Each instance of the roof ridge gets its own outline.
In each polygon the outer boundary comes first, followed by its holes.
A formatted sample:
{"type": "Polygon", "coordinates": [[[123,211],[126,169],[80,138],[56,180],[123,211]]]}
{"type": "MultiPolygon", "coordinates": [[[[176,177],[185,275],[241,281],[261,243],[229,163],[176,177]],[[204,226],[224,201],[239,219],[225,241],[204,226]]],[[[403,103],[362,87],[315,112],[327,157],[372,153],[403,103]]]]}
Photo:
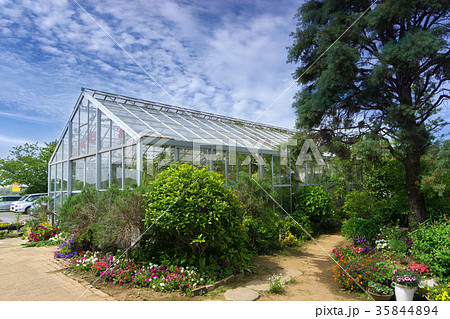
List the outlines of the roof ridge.
{"type": "Polygon", "coordinates": [[[97,95],[103,96],[105,101],[107,97],[111,98],[115,101],[117,99],[121,100],[129,105],[136,105],[138,102],[144,105],[137,105],[140,107],[155,108],[159,108],[160,111],[170,111],[178,114],[181,113],[187,113],[196,117],[219,121],[224,121],[235,124],[245,126],[279,131],[285,133],[294,133],[294,130],[272,125],[255,122],[217,114],[206,112],[196,110],[152,101],[111,93],[103,91],[86,88],[82,88],[82,91],[91,93],[91,94],[95,99],[97,95]],[[126,103],[131,101],[132,103],[126,103]]]}

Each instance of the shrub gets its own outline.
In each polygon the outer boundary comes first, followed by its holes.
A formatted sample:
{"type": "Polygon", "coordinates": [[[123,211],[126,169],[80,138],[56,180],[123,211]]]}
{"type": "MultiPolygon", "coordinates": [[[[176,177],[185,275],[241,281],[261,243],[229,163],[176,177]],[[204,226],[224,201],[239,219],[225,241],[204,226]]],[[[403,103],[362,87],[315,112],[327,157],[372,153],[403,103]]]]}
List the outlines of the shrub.
{"type": "Polygon", "coordinates": [[[395,193],[389,198],[382,200],[380,205],[377,211],[373,214],[372,218],[380,225],[397,224],[404,225],[408,225],[408,219],[409,211],[408,207],[407,196],[401,192],[399,193],[395,193]]]}
{"type": "Polygon", "coordinates": [[[429,215],[430,219],[435,220],[439,219],[445,216],[450,216],[450,195],[446,195],[448,196],[429,196],[425,197],[425,201],[427,212],[429,215]]]}
{"type": "Polygon", "coordinates": [[[245,232],[242,225],[243,213],[236,196],[231,189],[226,188],[224,181],[218,173],[210,171],[205,168],[200,169],[187,164],[172,165],[158,176],[153,182],[150,190],[146,195],[148,202],[145,218],[145,224],[149,231],[151,237],[147,242],[147,249],[153,256],[165,264],[192,265],[197,266],[214,265],[217,271],[223,271],[225,267],[230,271],[238,271],[247,266],[249,258],[248,252],[245,248],[245,232]]]}
{"type": "Polygon", "coordinates": [[[142,187],[121,191],[115,186],[102,193],[100,197],[100,219],[92,228],[92,240],[95,245],[105,251],[115,251],[118,249],[127,249],[138,237],[143,230],[145,214],[145,209],[144,205],[145,201],[144,194],[147,189],[142,187]]]}
{"type": "Polygon", "coordinates": [[[96,248],[106,251],[115,251],[120,248],[127,248],[143,229],[143,220],[145,215],[145,211],[143,207],[144,199],[143,195],[146,189],[142,188],[137,188],[133,190],[127,190],[121,191],[115,186],[101,193],[91,188],[84,189],[81,193],[70,196],[62,206],[59,213],[59,221],[61,228],[70,233],[75,232],[79,233],[83,237],[89,237],[92,244],[96,248]]]}
{"type": "Polygon", "coordinates": [[[282,248],[279,241],[279,235],[282,231],[281,227],[281,222],[279,214],[273,210],[274,204],[267,193],[273,195],[271,186],[267,183],[261,180],[257,180],[257,183],[249,178],[248,174],[242,172],[239,174],[240,180],[233,186],[233,190],[238,198],[240,204],[244,211],[244,216],[243,225],[247,234],[247,247],[252,251],[258,254],[269,254],[282,248]]]}
{"type": "Polygon", "coordinates": [[[248,173],[240,172],[239,175],[239,180],[232,188],[238,198],[240,205],[243,207],[245,215],[255,218],[265,219],[267,215],[272,215],[273,213],[274,203],[267,194],[274,196],[271,185],[261,180],[257,179],[257,183],[249,177],[248,173]]]}
{"type": "Polygon", "coordinates": [[[334,216],[333,206],[331,197],[323,185],[318,186],[304,186],[296,196],[295,205],[295,210],[292,214],[292,216],[296,221],[303,220],[303,216],[307,216],[313,224],[316,231],[321,228],[320,227],[325,225],[334,216]]]}
{"type": "Polygon", "coordinates": [[[407,221],[408,212],[407,198],[401,195],[393,194],[389,198],[377,199],[375,195],[368,191],[356,191],[354,190],[347,195],[342,210],[345,214],[345,217],[349,218],[358,217],[368,219],[372,219],[379,225],[384,225],[396,223],[400,223],[405,224],[407,221]]]}
{"type": "Polygon", "coordinates": [[[265,219],[246,216],[243,220],[243,225],[247,235],[247,247],[252,251],[258,254],[269,254],[277,250],[281,249],[281,245],[279,241],[279,235],[281,231],[280,219],[278,214],[273,211],[271,215],[266,214],[265,219]]]}
{"type": "Polygon", "coordinates": [[[342,209],[346,216],[346,217],[350,218],[354,217],[369,218],[372,216],[379,207],[381,202],[374,197],[374,195],[367,191],[360,191],[354,190],[345,197],[345,201],[342,209]]]}
{"type": "Polygon", "coordinates": [[[414,242],[412,249],[412,255],[416,258],[422,261],[430,267],[430,271],[433,275],[448,278],[450,275],[450,222],[445,217],[438,221],[433,222],[429,221],[421,225],[412,233],[414,242]]]}
{"type": "Polygon", "coordinates": [[[309,218],[305,215],[301,215],[296,218],[295,222],[290,216],[285,217],[280,220],[281,233],[285,233],[289,232],[297,238],[300,242],[304,242],[311,238],[306,233],[310,234],[312,232],[311,225],[309,218]]]}
{"type": "Polygon", "coordinates": [[[403,241],[399,239],[393,239],[389,241],[390,250],[395,254],[393,255],[395,255],[400,258],[405,256],[406,255],[408,251],[408,247],[405,241],[403,241]]]}
{"type": "Polygon", "coordinates": [[[73,232],[78,229],[82,232],[92,231],[92,226],[100,220],[99,215],[100,195],[94,188],[85,188],[81,193],[69,196],[60,209],[58,214],[60,227],[67,232],[73,232]]]}
{"type": "Polygon", "coordinates": [[[374,270],[372,273],[372,281],[375,282],[385,285],[390,285],[392,276],[394,269],[394,262],[390,260],[386,260],[384,261],[378,261],[375,266],[374,270]]]}
{"type": "Polygon", "coordinates": [[[370,243],[374,243],[378,233],[379,227],[377,223],[370,219],[359,218],[357,217],[353,217],[346,221],[342,226],[341,230],[345,237],[349,239],[356,238],[357,236],[361,237],[365,237],[366,240],[370,243]]]}

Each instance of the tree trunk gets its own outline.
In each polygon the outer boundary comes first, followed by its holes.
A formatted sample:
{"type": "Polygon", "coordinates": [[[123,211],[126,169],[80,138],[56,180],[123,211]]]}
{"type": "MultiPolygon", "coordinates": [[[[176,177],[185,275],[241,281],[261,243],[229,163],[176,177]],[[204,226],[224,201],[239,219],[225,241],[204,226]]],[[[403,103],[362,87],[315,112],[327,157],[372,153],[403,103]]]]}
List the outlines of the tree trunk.
{"type": "Polygon", "coordinates": [[[418,224],[426,220],[426,211],[424,197],[419,188],[421,175],[420,154],[419,152],[412,152],[411,154],[407,154],[404,160],[405,173],[406,183],[406,188],[408,197],[409,213],[408,220],[410,228],[414,228],[418,226],[418,224]]]}

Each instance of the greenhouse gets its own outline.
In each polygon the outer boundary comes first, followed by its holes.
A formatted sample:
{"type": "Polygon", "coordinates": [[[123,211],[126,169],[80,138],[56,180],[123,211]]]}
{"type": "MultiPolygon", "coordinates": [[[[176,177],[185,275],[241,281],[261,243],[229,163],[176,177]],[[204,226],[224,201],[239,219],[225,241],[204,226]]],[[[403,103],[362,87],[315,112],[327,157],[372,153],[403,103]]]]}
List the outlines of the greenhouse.
{"type": "MultiPolygon", "coordinates": [[[[115,184],[122,189],[135,187],[151,182],[154,177],[172,163],[190,163],[197,166],[207,166],[223,175],[228,187],[238,180],[241,172],[245,172],[247,176],[258,177],[272,186],[279,200],[286,209],[291,210],[292,177],[301,178],[308,175],[306,171],[295,173],[295,164],[288,160],[286,145],[294,131],[287,129],[179,107],[88,89],[83,89],[49,163],[49,194],[54,200],[54,209],[57,210],[67,196],[79,192],[85,187],[93,187],[101,191],[115,184]]],[[[310,176],[315,176],[314,169],[310,172],[310,176]]]]}

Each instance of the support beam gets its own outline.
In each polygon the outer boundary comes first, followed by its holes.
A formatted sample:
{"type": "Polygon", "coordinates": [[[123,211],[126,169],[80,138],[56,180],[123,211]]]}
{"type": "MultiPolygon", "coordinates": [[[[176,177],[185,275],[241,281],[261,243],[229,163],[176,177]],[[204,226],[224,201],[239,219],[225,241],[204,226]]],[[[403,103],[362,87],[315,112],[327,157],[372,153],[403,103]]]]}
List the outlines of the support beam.
{"type": "Polygon", "coordinates": [[[142,179],[143,163],[142,144],[142,138],[139,138],[136,145],[136,160],[137,180],[137,185],[140,186],[142,185],[142,179]]]}
{"type": "Polygon", "coordinates": [[[72,178],[73,162],[70,160],[72,152],[72,144],[73,146],[72,139],[72,121],[70,121],[68,125],[68,128],[66,133],[68,137],[68,147],[67,145],[68,151],[67,156],[68,166],[67,187],[67,194],[69,197],[72,193],[72,187],[73,182],[72,178]]]}
{"type": "MultiPolygon", "coordinates": [[[[96,189],[100,191],[101,185],[101,168],[102,170],[101,163],[101,156],[99,153],[101,146],[101,112],[99,108],[96,108],[96,189]]],[[[88,108],[91,109],[91,107],[88,108]]]]}

